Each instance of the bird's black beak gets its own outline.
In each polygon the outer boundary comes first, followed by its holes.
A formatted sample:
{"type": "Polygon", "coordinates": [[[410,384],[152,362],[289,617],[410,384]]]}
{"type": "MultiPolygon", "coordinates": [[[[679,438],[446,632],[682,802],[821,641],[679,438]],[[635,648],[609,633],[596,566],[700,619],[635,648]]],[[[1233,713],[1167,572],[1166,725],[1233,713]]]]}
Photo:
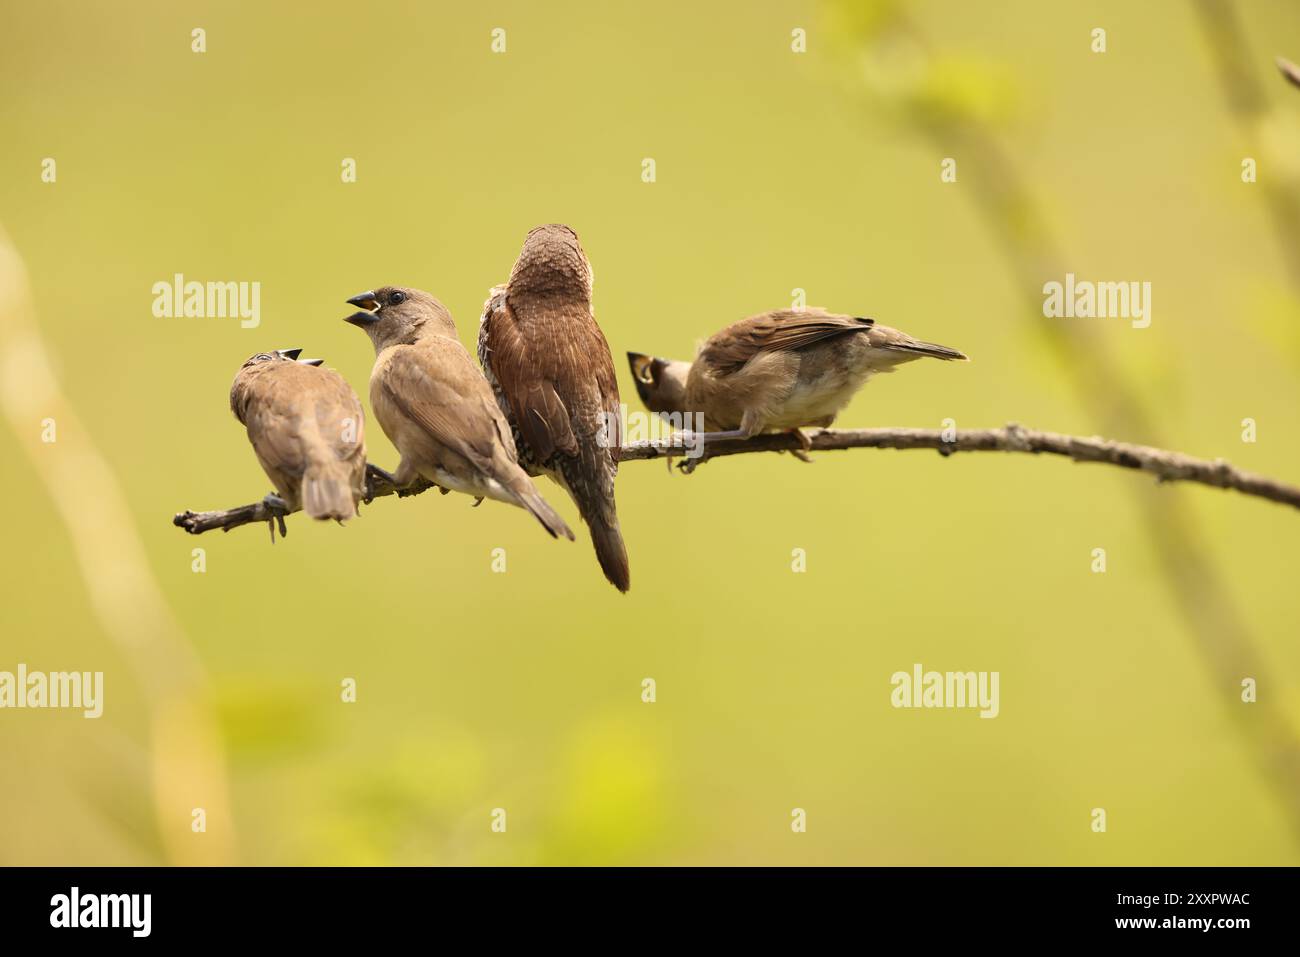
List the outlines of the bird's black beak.
{"type": "Polygon", "coordinates": [[[632,374],[635,382],[639,383],[650,381],[647,377],[649,372],[650,357],[645,355],[629,351],[627,356],[632,374]]]}
{"type": "Polygon", "coordinates": [[[303,350],[300,348],[295,348],[293,349],[285,349],[277,350],[277,354],[282,357],[292,360],[296,360],[303,350]]]}
{"type": "Polygon", "coordinates": [[[324,360],[319,358],[314,359],[297,359],[296,361],[300,364],[316,367],[321,365],[324,360]]]}
{"type": "Polygon", "coordinates": [[[628,351],[627,355],[634,380],[638,385],[639,391],[642,385],[652,385],[657,383],[660,374],[667,364],[666,360],[628,351]]]}
{"type": "Polygon", "coordinates": [[[350,304],[356,306],[361,310],[346,318],[345,321],[364,329],[378,321],[377,312],[380,306],[375,290],[371,290],[356,295],[346,300],[350,304]]]}

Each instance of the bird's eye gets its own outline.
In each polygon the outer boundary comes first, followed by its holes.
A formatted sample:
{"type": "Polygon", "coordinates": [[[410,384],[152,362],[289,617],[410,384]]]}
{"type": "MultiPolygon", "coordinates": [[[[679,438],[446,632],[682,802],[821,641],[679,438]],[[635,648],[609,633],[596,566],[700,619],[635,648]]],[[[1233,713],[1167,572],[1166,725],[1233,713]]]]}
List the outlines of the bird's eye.
{"type": "Polygon", "coordinates": [[[406,295],[400,291],[394,291],[389,296],[388,301],[390,305],[399,305],[406,300],[406,295]]]}

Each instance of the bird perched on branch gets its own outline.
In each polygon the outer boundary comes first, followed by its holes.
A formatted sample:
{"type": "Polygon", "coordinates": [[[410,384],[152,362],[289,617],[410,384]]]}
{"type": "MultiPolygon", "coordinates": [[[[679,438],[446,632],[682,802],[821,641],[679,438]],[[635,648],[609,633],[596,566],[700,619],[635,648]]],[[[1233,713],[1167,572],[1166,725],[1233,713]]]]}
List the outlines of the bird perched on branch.
{"type": "Polygon", "coordinates": [[[529,511],[553,537],[575,538],[565,522],[543,498],[519,464],[510,428],[497,405],[491,388],[459,340],[453,318],[443,304],[425,291],[390,285],[353,296],[348,302],[362,309],[345,320],[367,331],[377,354],[370,380],[371,405],[379,424],[402,456],[395,474],[381,473],[399,489],[411,487],[420,476],[442,488],[516,505],[529,511]]]}
{"type": "Polygon", "coordinates": [[[899,365],[923,357],[965,361],[967,357],[955,349],[919,340],[867,318],[831,313],[819,308],[779,310],[752,316],[724,328],[701,346],[693,363],[627,353],[639,396],[652,412],[704,415],[704,439],[745,438],[766,431],[792,431],[806,451],[811,444],[801,427],[828,427],[870,376],[893,371],[899,365]]]}
{"type": "Polygon", "coordinates": [[[281,517],[300,508],[313,518],[343,521],[357,515],[357,504],[365,494],[364,414],[356,394],[338,373],[321,367],[321,359],[300,359],[301,348],[254,355],[243,364],[232,384],[230,403],[234,415],[244,426],[259,461],[277,491],[264,498],[265,506],[281,517]]]}
{"type": "Polygon", "coordinates": [[[532,474],[546,474],[567,491],[589,528],[599,563],[607,579],[623,593],[630,587],[630,569],[615,506],[614,486],[621,443],[620,402],[611,352],[592,312],[592,269],[573,229],[552,223],[531,230],[506,284],[492,289],[481,319],[478,342],[479,361],[511,426],[522,464],[532,474]]]}

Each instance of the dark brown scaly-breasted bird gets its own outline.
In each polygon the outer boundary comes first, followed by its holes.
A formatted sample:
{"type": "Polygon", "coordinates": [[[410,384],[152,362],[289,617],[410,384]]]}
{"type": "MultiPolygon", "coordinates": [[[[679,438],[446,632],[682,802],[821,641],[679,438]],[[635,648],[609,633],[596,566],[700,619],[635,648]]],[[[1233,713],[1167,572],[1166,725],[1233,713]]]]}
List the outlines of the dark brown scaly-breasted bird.
{"type": "Polygon", "coordinates": [[[628,352],[632,373],[642,400],[651,411],[669,413],[703,413],[706,435],[713,437],[747,437],[765,431],[795,431],[806,451],[810,444],[801,427],[828,427],[870,376],[893,371],[899,365],[927,356],[947,360],[967,360],[958,350],[923,341],[869,319],[832,313],[816,307],[799,310],[779,310],[752,316],[724,328],[701,346],[693,364],[628,352]]]}
{"type": "Polygon", "coordinates": [[[630,587],[630,570],[615,506],[614,487],[621,443],[620,404],[612,356],[592,311],[592,270],[575,232],[566,226],[552,223],[531,230],[506,284],[492,289],[480,322],[478,357],[503,413],[508,418],[523,465],[532,474],[546,474],[568,492],[590,530],[597,557],[607,579],[623,593],[630,587]]]}
{"type": "Polygon", "coordinates": [[[543,498],[519,464],[509,425],[497,406],[492,390],[459,340],[453,318],[443,304],[426,292],[405,287],[387,286],[353,296],[348,302],[363,309],[345,320],[367,331],[377,354],[370,380],[371,406],[380,426],[402,455],[399,467],[389,478],[397,488],[408,488],[421,476],[439,487],[519,506],[533,514],[552,536],[575,537],[562,519],[543,498]]]}
{"type": "Polygon", "coordinates": [[[300,508],[313,518],[343,521],[357,515],[357,505],[365,493],[364,413],[355,392],[337,372],[321,367],[321,359],[299,359],[301,348],[254,355],[243,364],[232,384],[230,403],[235,416],[245,427],[259,461],[277,491],[263,499],[268,507],[286,514],[300,508]]]}

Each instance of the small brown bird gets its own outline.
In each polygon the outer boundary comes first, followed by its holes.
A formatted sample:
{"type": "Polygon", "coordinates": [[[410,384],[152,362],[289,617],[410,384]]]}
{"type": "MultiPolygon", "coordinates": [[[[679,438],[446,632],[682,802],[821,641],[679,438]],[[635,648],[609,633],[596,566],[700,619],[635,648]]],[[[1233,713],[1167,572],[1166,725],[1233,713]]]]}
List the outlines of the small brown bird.
{"type": "Polygon", "coordinates": [[[629,352],[628,357],[639,394],[651,412],[704,414],[705,438],[741,438],[767,431],[794,431],[806,451],[811,443],[800,427],[828,427],[870,376],[893,371],[899,365],[926,356],[949,360],[967,360],[958,350],[919,340],[869,319],[831,313],[817,307],[798,310],[779,310],[752,316],[726,327],[702,344],[693,363],[662,359],[629,352]]]}
{"type": "Polygon", "coordinates": [[[320,368],[321,359],[299,359],[301,348],[254,355],[243,364],[233,382],[229,400],[235,417],[244,425],[259,461],[277,491],[263,499],[268,507],[283,514],[301,509],[313,518],[342,521],[354,517],[365,490],[364,413],[355,392],[336,371],[320,368]]]}
{"type": "Polygon", "coordinates": [[[614,488],[621,444],[620,403],[611,352],[591,310],[592,270],[575,232],[565,225],[553,224],[535,227],[527,237],[507,283],[492,289],[481,319],[478,342],[480,364],[511,427],[521,462],[531,475],[545,473],[568,492],[590,530],[597,557],[607,579],[623,593],[630,587],[630,570],[615,505],[614,488]]]}
{"type": "Polygon", "coordinates": [[[498,408],[490,386],[458,338],[453,318],[443,304],[423,290],[388,286],[356,295],[347,301],[363,309],[345,320],[367,331],[377,354],[370,380],[371,405],[380,426],[401,454],[400,465],[390,479],[397,488],[408,488],[421,476],[439,487],[519,506],[533,514],[552,536],[575,537],[562,519],[543,498],[519,464],[509,425],[498,408]]]}

